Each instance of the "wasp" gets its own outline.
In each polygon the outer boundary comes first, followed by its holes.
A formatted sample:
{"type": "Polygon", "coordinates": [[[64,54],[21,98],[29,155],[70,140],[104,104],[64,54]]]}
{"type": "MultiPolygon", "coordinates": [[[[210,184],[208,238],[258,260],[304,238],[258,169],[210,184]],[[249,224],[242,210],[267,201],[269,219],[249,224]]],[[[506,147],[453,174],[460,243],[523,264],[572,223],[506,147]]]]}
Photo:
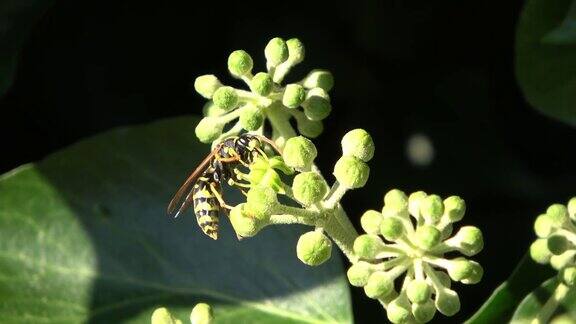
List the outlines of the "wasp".
{"type": "Polygon", "coordinates": [[[177,217],[193,204],[198,224],[203,232],[215,241],[218,237],[219,215],[221,210],[232,209],[224,201],[222,193],[222,182],[242,189],[249,186],[241,181],[235,171],[241,165],[248,167],[257,156],[267,157],[264,151],[264,144],[269,144],[276,153],[281,154],[275,143],[263,136],[245,133],[240,135],[227,138],[215,146],[211,152],[188,177],[175,194],[168,206],[167,214],[177,217]]]}

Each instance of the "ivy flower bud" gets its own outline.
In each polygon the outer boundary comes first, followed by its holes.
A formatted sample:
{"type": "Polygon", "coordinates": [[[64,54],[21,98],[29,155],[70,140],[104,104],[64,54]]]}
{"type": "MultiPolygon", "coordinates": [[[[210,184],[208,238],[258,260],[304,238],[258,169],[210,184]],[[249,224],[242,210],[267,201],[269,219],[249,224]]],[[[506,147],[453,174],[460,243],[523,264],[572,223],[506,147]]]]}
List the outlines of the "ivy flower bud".
{"type": "Polygon", "coordinates": [[[228,110],[220,108],[211,100],[205,103],[202,109],[203,115],[206,117],[216,117],[224,115],[228,112],[228,110]]]}
{"type": "MultiPolygon", "coordinates": [[[[275,157],[267,160],[263,159],[256,159],[250,166],[250,171],[248,175],[248,179],[252,185],[268,187],[272,188],[274,191],[278,192],[283,193],[283,183],[273,164],[275,164],[275,157]]],[[[284,172],[283,167],[278,168],[284,172]]]]}
{"type": "Polygon", "coordinates": [[[429,250],[436,246],[440,241],[441,237],[441,233],[436,227],[428,225],[424,225],[417,228],[414,237],[414,241],[416,245],[420,248],[425,250],[429,250]]]}
{"type": "Polygon", "coordinates": [[[315,138],[319,136],[323,131],[324,127],[323,128],[323,123],[320,121],[311,121],[306,118],[302,118],[297,120],[297,128],[299,133],[307,137],[311,138],[315,138]]]}
{"type": "Polygon", "coordinates": [[[435,195],[430,195],[423,199],[420,204],[420,212],[422,216],[423,216],[427,223],[432,224],[436,224],[440,219],[444,212],[444,205],[442,200],[439,196],[435,195]]]}
{"type": "Polygon", "coordinates": [[[268,43],[265,48],[265,55],[268,64],[272,66],[276,66],[282,63],[287,60],[289,55],[288,48],[286,42],[281,38],[278,37],[271,39],[268,43]]]}
{"type": "Polygon", "coordinates": [[[317,155],[317,150],[315,146],[311,141],[304,137],[299,136],[297,137],[293,137],[287,140],[284,147],[283,153],[283,157],[286,164],[291,167],[298,170],[306,170],[310,168],[313,162],[317,155]]]}
{"type": "Polygon", "coordinates": [[[545,264],[549,262],[552,255],[548,248],[547,239],[538,239],[532,243],[530,247],[530,255],[532,259],[536,262],[541,264],[545,264]]]}
{"type": "Polygon", "coordinates": [[[246,211],[251,214],[255,217],[260,220],[265,220],[272,214],[274,210],[278,205],[277,195],[275,190],[270,187],[259,186],[257,187],[253,187],[249,190],[247,194],[246,211]]]}
{"type": "Polygon", "coordinates": [[[553,235],[549,237],[548,236],[547,243],[548,249],[552,254],[556,255],[560,255],[564,253],[571,245],[564,235],[553,235]]]}
{"type": "Polygon", "coordinates": [[[457,233],[454,237],[449,240],[450,246],[456,246],[460,252],[467,256],[472,256],[478,253],[482,250],[484,245],[482,232],[477,227],[471,226],[463,226],[457,233]]]}
{"type": "Polygon", "coordinates": [[[331,257],[332,244],[329,238],[321,232],[317,231],[312,231],[301,235],[297,243],[297,257],[304,263],[310,266],[317,266],[327,261],[331,257]]]}
{"type": "Polygon", "coordinates": [[[549,236],[555,230],[554,225],[550,217],[546,214],[542,214],[537,217],[534,224],[534,230],[536,234],[539,238],[545,238],[549,236]]]}
{"type": "Polygon", "coordinates": [[[374,272],[371,268],[369,263],[362,261],[358,261],[360,262],[355,263],[349,268],[347,272],[347,276],[348,280],[352,286],[358,287],[362,287],[366,285],[370,276],[374,272]]]}
{"type": "Polygon", "coordinates": [[[417,322],[421,323],[425,323],[431,321],[435,315],[436,311],[436,307],[433,301],[432,300],[428,300],[427,302],[419,304],[412,304],[412,313],[417,322]]]}
{"type": "Polygon", "coordinates": [[[254,131],[260,128],[264,121],[264,116],[260,108],[253,104],[247,104],[247,106],[243,108],[239,118],[240,125],[245,129],[249,131],[254,131]]]}
{"type": "Polygon", "coordinates": [[[360,188],[364,186],[368,179],[370,170],[367,164],[360,160],[354,157],[348,156],[342,156],[335,165],[333,173],[339,183],[350,189],[360,188]]]}
{"type": "Polygon", "coordinates": [[[305,56],[305,48],[301,41],[300,40],[296,38],[292,38],[287,41],[286,42],[289,54],[288,60],[294,65],[299,63],[303,61],[305,56]]]}
{"type": "Polygon", "coordinates": [[[385,194],[384,199],[384,205],[388,208],[395,211],[400,214],[404,213],[408,207],[408,199],[403,191],[396,189],[392,189],[385,194]]]}
{"type": "Polygon", "coordinates": [[[473,267],[472,263],[464,258],[456,258],[458,259],[451,260],[446,264],[448,264],[447,269],[449,275],[452,280],[457,281],[461,281],[467,278],[471,275],[473,271],[473,267]]]}
{"type": "Polygon", "coordinates": [[[461,198],[457,196],[452,196],[445,199],[443,203],[444,203],[444,214],[446,218],[452,222],[456,222],[462,219],[464,215],[466,210],[466,206],[465,201],[461,198]]]}
{"type": "Polygon", "coordinates": [[[200,142],[205,143],[210,143],[218,138],[222,133],[224,125],[218,118],[214,117],[205,117],[199,122],[195,129],[195,133],[200,142]]]}
{"type": "Polygon", "coordinates": [[[304,87],[309,89],[316,88],[320,88],[328,92],[331,90],[334,84],[334,80],[332,75],[329,71],[325,70],[315,69],[310,72],[303,80],[304,87]]]}
{"type": "Polygon", "coordinates": [[[383,219],[380,226],[380,232],[385,239],[389,241],[395,241],[401,237],[404,233],[404,226],[401,219],[397,217],[393,216],[388,216],[383,219]]]}
{"type": "Polygon", "coordinates": [[[422,191],[411,193],[408,199],[408,209],[410,214],[417,218],[421,218],[420,209],[420,205],[423,199],[427,197],[426,193],[422,191]]]}
{"type": "Polygon", "coordinates": [[[214,318],[211,306],[205,303],[197,303],[192,310],[190,317],[191,324],[209,324],[213,323],[214,318]]]}
{"type": "Polygon", "coordinates": [[[194,89],[203,97],[207,99],[211,99],[215,91],[222,86],[222,85],[216,76],[210,74],[206,75],[203,75],[196,78],[194,84],[194,89]]]}
{"type": "Polygon", "coordinates": [[[364,285],[364,290],[367,296],[374,299],[386,297],[388,295],[393,291],[394,287],[394,283],[392,279],[384,272],[379,271],[371,274],[365,286],[364,285]]]}
{"type": "Polygon", "coordinates": [[[326,194],[328,189],[322,177],[318,173],[314,172],[304,172],[295,176],[292,187],[293,193],[295,198],[301,203],[306,206],[309,206],[315,203],[320,201],[326,194]]]}
{"type": "Polygon", "coordinates": [[[262,222],[258,219],[247,214],[246,215],[245,208],[246,204],[243,203],[236,206],[230,211],[229,215],[230,221],[233,227],[235,232],[241,237],[252,237],[260,231],[262,227],[262,222]]]}
{"type": "Polygon", "coordinates": [[[228,60],[228,69],[232,75],[238,78],[251,73],[253,66],[253,61],[250,55],[246,51],[242,50],[236,50],[229,55],[228,60]]]}
{"type": "Polygon", "coordinates": [[[471,270],[466,278],[462,279],[461,282],[465,284],[475,284],[481,281],[484,272],[482,266],[478,263],[474,261],[468,261],[470,262],[471,270]]]}
{"type": "Polygon", "coordinates": [[[341,143],[343,155],[349,156],[353,156],[367,163],[373,157],[374,151],[374,143],[372,138],[369,133],[362,129],[355,129],[345,134],[345,135],[342,139],[341,143]]]}
{"type": "Polygon", "coordinates": [[[573,264],[574,260],[574,254],[573,254],[569,252],[559,255],[554,255],[550,256],[549,262],[552,267],[553,268],[558,271],[570,264],[573,264]]]}
{"type": "Polygon", "coordinates": [[[364,234],[357,237],[354,242],[353,246],[353,250],[355,254],[364,259],[374,259],[385,248],[385,244],[379,236],[371,234],[364,234]]]}
{"type": "Polygon", "coordinates": [[[562,269],[559,273],[559,279],[566,285],[570,287],[574,287],[576,284],[576,266],[570,266],[562,269]]]}
{"type": "Polygon", "coordinates": [[[307,92],[306,99],[302,104],[306,117],[311,120],[316,121],[322,120],[326,118],[330,113],[332,108],[327,95],[323,89],[319,88],[314,88],[307,92]]]}
{"type": "Polygon", "coordinates": [[[458,294],[454,291],[449,289],[443,289],[436,297],[435,304],[438,311],[444,315],[448,316],[452,316],[459,311],[461,306],[458,294]]]}
{"type": "Polygon", "coordinates": [[[566,207],[566,206],[559,204],[553,204],[547,209],[546,213],[550,219],[553,225],[553,226],[557,228],[562,226],[568,219],[568,211],[566,207]]]}
{"type": "Polygon", "coordinates": [[[297,84],[288,84],[285,88],[282,100],[283,105],[289,108],[296,108],[301,105],[304,101],[306,96],[306,91],[301,85],[297,84]]]}
{"type": "Polygon", "coordinates": [[[417,279],[410,282],[406,288],[406,294],[409,300],[413,303],[423,304],[429,300],[431,296],[432,290],[429,284],[423,279],[417,279]]]}
{"type": "Polygon", "coordinates": [[[267,96],[272,91],[273,83],[272,79],[268,73],[262,72],[258,72],[250,81],[250,90],[255,93],[261,96],[267,96]]]}
{"type": "Polygon", "coordinates": [[[151,317],[151,323],[154,324],[181,324],[183,323],[179,320],[173,317],[171,313],[169,312],[167,308],[163,307],[155,309],[151,317]]]}
{"type": "Polygon", "coordinates": [[[391,323],[406,323],[410,322],[411,314],[411,307],[409,303],[406,299],[402,297],[398,297],[389,304],[387,308],[387,316],[391,323]]]}
{"type": "Polygon", "coordinates": [[[228,111],[232,110],[238,106],[239,99],[235,89],[228,86],[224,86],[219,88],[215,92],[213,96],[213,100],[216,105],[221,108],[228,111]]]}
{"type": "Polygon", "coordinates": [[[569,214],[569,217],[574,221],[576,221],[576,197],[574,197],[570,199],[567,205],[567,209],[569,214]]]}
{"type": "Polygon", "coordinates": [[[380,230],[380,225],[383,219],[382,214],[377,211],[373,210],[368,210],[360,217],[361,226],[364,231],[369,234],[378,234],[380,230]]]}

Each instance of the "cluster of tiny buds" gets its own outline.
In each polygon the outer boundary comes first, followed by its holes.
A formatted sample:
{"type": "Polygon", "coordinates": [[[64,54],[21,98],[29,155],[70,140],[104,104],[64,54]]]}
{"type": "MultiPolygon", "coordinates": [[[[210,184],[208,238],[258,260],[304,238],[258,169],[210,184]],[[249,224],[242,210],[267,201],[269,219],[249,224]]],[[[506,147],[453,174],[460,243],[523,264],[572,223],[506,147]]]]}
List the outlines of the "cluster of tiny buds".
{"type": "Polygon", "coordinates": [[[436,310],[447,316],[452,316],[460,310],[460,301],[457,293],[451,289],[451,280],[467,284],[479,283],[484,271],[479,264],[466,258],[479,253],[483,247],[483,235],[477,227],[465,226],[452,236],[453,224],[463,218],[466,208],[464,200],[457,196],[452,196],[442,200],[438,195],[428,195],[421,190],[408,196],[402,191],[395,189],[388,192],[384,197],[384,206],[381,211],[369,210],[361,216],[361,225],[366,234],[361,235],[354,241],[354,252],[361,259],[349,268],[347,275],[352,286],[363,287],[367,296],[379,300],[386,308],[388,319],[393,323],[418,322],[428,322],[435,316],[436,310]],[[462,253],[466,257],[446,258],[445,253],[462,253]],[[400,290],[396,291],[396,280],[399,284],[400,290]]]}
{"type": "MultiPolygon", "coordinates": [[[[223,138],[236,135],[243,130],[254,132],[261,131],[266,118],[270,119],[272,124],[289,123],[290,118],[295,118],[300,134],[312,138],[317,137],[323,130],[322,120],[329,115],[331,108],[328,92],[333,86],[333,78],[330,72],[323,70],[313,70],[302,80],[282,86],[281,82],[292,67],[304,60],[304,47],[300,40],[293,38],[286,41],[278,37],[269,41],[265,48],[266,65],[267,71],[253,74],[253,60],[245,50],[235,50],[228,56],[228,70],[233,77],[243,80],[248,85],[249,91],[223,85],[215,75],[203,75],[195,79],[194,88],[199,94],[209,100],[203,108],[204,117],[196,127],[196,135],[202,143],[216,142],[223,138]],[[225,131],[225,126],[237,120],[231,128],[225,131]],[[274,114],[274,119],[269,115],[274,114]]],[[[282,134],[273,134],[274,138],[282,134]]]]}
{"type": "Polygon", "coordinates": [[[558,271],[558,277],[559,281],[569,287],[574,287],[576,284],[576,264],[575,260],[576,252],[576,197],[569,199],[568,205],[554,204],[549,207],[544,214],[538,216],[534,224],[534,228],[535,232],[538,237],[533,243],[530,248],[530,254],[533,260],[542,264],[549,264],[558,271]]]}
{"type": "MultiPolygon", "coordinates": [[[[213,313],[211,306],[205,303],[199,303],[194,306],[190,315],[190,324],[210,324],[214,322],[214,318],[213,313]]],[[[159,308],[155,309],[151,317],[151,324],[182,324],[183,322],[172,315],[168,309],[164,307],[159,308]]]]}
{"type": "Polygon", "coordinates": [[[296,249],[298,258],[307,265],[316,266],[322,264],[330,258],[332,249],[330,220],[338,203],[346,191],[364,186],[368,178],[369,170],[367,163],[374,155],[374,144],[371,137],[365,130],[356,129],[347,133],[342,140],[342,156],[335,165],[334,170],[335,182],[331,188],[312,164],[318,153],[314,144],[308,139],[301,136],[293,137],[287,140],[281,157],[260,158],[251,163],[249,174],[238,174],[250,183],[251,187],[247,194],[247,201],[234,207],[230,213],[230,220],[237,234],[241,237],[252,237],[267,225],[283,223],[298,223],[314,226],[315,229],[302,235],[298,241],[296,249]],[[296,174],[293,178],[291,185],[286,184],[278,172],[288,175],[296,174]],[[282,195],[294,202],[293,204],[280,203],[277,195],[282,195]],[[301,206],[294,207],[296,203],[301,206]]]}

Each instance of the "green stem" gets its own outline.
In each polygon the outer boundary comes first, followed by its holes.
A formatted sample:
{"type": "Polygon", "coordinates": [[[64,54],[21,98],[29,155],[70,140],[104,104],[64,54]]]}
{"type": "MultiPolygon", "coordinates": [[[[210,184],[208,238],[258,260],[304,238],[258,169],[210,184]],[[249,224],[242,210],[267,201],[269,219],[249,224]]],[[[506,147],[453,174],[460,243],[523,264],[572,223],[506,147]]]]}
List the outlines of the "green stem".
{"type": "Polygon", "coordinates": [[[276,214],[270,216],[270,224],[302,224],[311,226],[315,226],[315,220],[307,217],[297,216],[290,214],[276,214]]]}
{"type": "Polygon", "coordinates": [[[342,185],[337,181],[335,181],[330,191],[323,204],[325,209],[333,209],[339,202],[344,195],[348,189],[348,188],[342,185]]]}
{"type": "Polygon", "coordinates": [[[544,305],[539,312],[537,317],[530,323],[533,324],[548,323],[550,319],[556,310],[558,306],[562,301],[569,291],[570,289],[569,287],[560,282],[559,282],[553,294],[544,305]]]}

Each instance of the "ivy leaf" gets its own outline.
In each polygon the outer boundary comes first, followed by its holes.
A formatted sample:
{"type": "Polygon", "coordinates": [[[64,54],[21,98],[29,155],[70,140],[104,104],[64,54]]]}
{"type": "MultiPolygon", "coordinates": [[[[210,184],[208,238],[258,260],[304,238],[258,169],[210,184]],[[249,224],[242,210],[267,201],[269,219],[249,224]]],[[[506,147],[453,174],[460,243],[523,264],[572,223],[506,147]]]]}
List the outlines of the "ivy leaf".
{"type": "Polygon", "coordinates": [[[576,126],[576,12],[576,0],[528,0],[521,15],[517,29],[516,40],[516,75],[524,95],[528,102],[544,114],[576,126]]]}
{"type": "Polygon", "coordinates": [[[576,317],[576,290],[567,287],[563,285],[557,291],[558,281],[555,277],[544,283],[525,298],[520,304],[515,312],[511,322],[516,324],[546,323],[560,314],[572,319],[568,322],[572,322],[576,317]],[[550,309],[546,307],[549,301],[551,296],[559,294],[565,294],[562,299],[555,302],[556,306],[550,309]],[[545,318],[539,317],[543,315],[545,318]]]}
{"type": "MultiPolygon", "coordinates": [[[[208,152],[208,146],[200,144],[194,137],[194,126],[199,119],[189,117],[166,120],[148,125],[117,129],[80,142],[39,162],[23,166],[0,177],[0,317],[3,323],[149,323],[152,310],[164,305],[178,318],[187,320],[193,306],[200,301],[212,304],[217,323],[351,323],[352,319],[349,291],[340,259],[336,256],[324,265],[312,268],[304,265],[297,258],[295,249],[298,236],[306,229],[296,226],[279,226],[266,228],[255,237],[238,241],[225,216],[221,218],[220,240],[214,241],[202,234],[191,211],[174,220],[166,216],[166,205],[176,189],[208,152]]],[[[231,190],[224,194],[229,203],[238,203],[242,196],[231,190]]]]}

